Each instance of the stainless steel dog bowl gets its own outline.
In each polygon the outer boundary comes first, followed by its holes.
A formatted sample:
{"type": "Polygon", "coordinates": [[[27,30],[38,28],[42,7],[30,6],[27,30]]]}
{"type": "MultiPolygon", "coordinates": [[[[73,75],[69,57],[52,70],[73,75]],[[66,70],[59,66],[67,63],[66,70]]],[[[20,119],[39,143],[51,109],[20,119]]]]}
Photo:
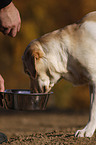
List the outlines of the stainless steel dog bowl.
{"type": "Polygon", "coordinates": [[[7,90],[3,91],[5,92],[0,92],[0,105],[4,108],[8,109],[21,110],[45,110],[46,108],[47,103],[49,98],[49,95],[53,93],[52,92],[50,93],[31,93],[31,91],[30,90],[18,89],[11,89],[7,90]]]}

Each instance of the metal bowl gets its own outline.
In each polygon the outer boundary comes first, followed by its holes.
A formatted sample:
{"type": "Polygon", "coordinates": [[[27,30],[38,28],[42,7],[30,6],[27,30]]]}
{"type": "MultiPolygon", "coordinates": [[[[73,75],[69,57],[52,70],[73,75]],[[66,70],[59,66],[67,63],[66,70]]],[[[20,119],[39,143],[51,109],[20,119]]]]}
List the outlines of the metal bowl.
{"type": "Polygon", "coordinates": [[[8,109],[21,110],[45,110],[46,108],[47,103],[49,98],[49,95],[53,93],[52,92],[48,93],[31,93],[31,91],[30,90],[18,89],[12,89],[8,90],[3,91],[5,92],[0,92],[0,105],[4,108],[8,109]]]}

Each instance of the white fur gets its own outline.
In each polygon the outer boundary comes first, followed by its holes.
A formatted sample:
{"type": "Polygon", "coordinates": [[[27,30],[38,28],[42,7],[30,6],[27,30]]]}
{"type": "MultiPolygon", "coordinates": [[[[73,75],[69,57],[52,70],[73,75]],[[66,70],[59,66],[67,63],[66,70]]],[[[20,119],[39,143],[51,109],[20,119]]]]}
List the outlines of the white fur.
{"type": "Polygon", "coordinates": [[[90,34],[91,38],[96,40],[96,22],[92,21],[88,21],[84,22],[84,23],[82,27],[84,27],[88,34],[89,36],[90,34]]]}

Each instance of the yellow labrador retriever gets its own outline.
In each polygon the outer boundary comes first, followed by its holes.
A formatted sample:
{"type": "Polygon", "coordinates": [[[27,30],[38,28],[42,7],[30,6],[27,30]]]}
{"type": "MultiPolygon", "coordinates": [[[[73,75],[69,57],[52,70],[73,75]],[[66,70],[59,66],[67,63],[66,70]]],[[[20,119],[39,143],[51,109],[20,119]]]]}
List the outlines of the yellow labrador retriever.
{"type": "Polygon", "coordinates": [[[30,77],[31,81],[31,88],[33,92],[48,92],[53,87],[55,83],[62,78],[72,82],[73,84],[77,85],[81,85],[87,83],[89,84],[91,101],[90,102],[90,111],[89,120],[87,124],[84,129],[80,130],[77,131],[75,135],[77,137],[91,137],[93,134],[96,128],[96,11],[95,11],[88,14],[78,23],[73,24],[47,34],[46,34],[38,39],[32,41],[27,47],[24,53],[23,58],[24,67],[25,73],[28,73],[30,77]]]}

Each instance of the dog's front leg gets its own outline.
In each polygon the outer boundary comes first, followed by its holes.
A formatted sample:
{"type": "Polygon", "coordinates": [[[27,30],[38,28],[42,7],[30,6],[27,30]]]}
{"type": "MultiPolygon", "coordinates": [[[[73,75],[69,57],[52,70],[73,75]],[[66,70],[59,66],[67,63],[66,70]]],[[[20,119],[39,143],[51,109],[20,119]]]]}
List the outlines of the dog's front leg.
{"type": "Polygon", "coordinates": [[[90,86],[89,90],[90,88],[90,111],[88,124],[86,125],[84,129],[80,130],[79,130],[75,133],[75,137],[91,137],[93,134],[96,128],[96,85],[90,85],[89,88],[90,86]]]}

